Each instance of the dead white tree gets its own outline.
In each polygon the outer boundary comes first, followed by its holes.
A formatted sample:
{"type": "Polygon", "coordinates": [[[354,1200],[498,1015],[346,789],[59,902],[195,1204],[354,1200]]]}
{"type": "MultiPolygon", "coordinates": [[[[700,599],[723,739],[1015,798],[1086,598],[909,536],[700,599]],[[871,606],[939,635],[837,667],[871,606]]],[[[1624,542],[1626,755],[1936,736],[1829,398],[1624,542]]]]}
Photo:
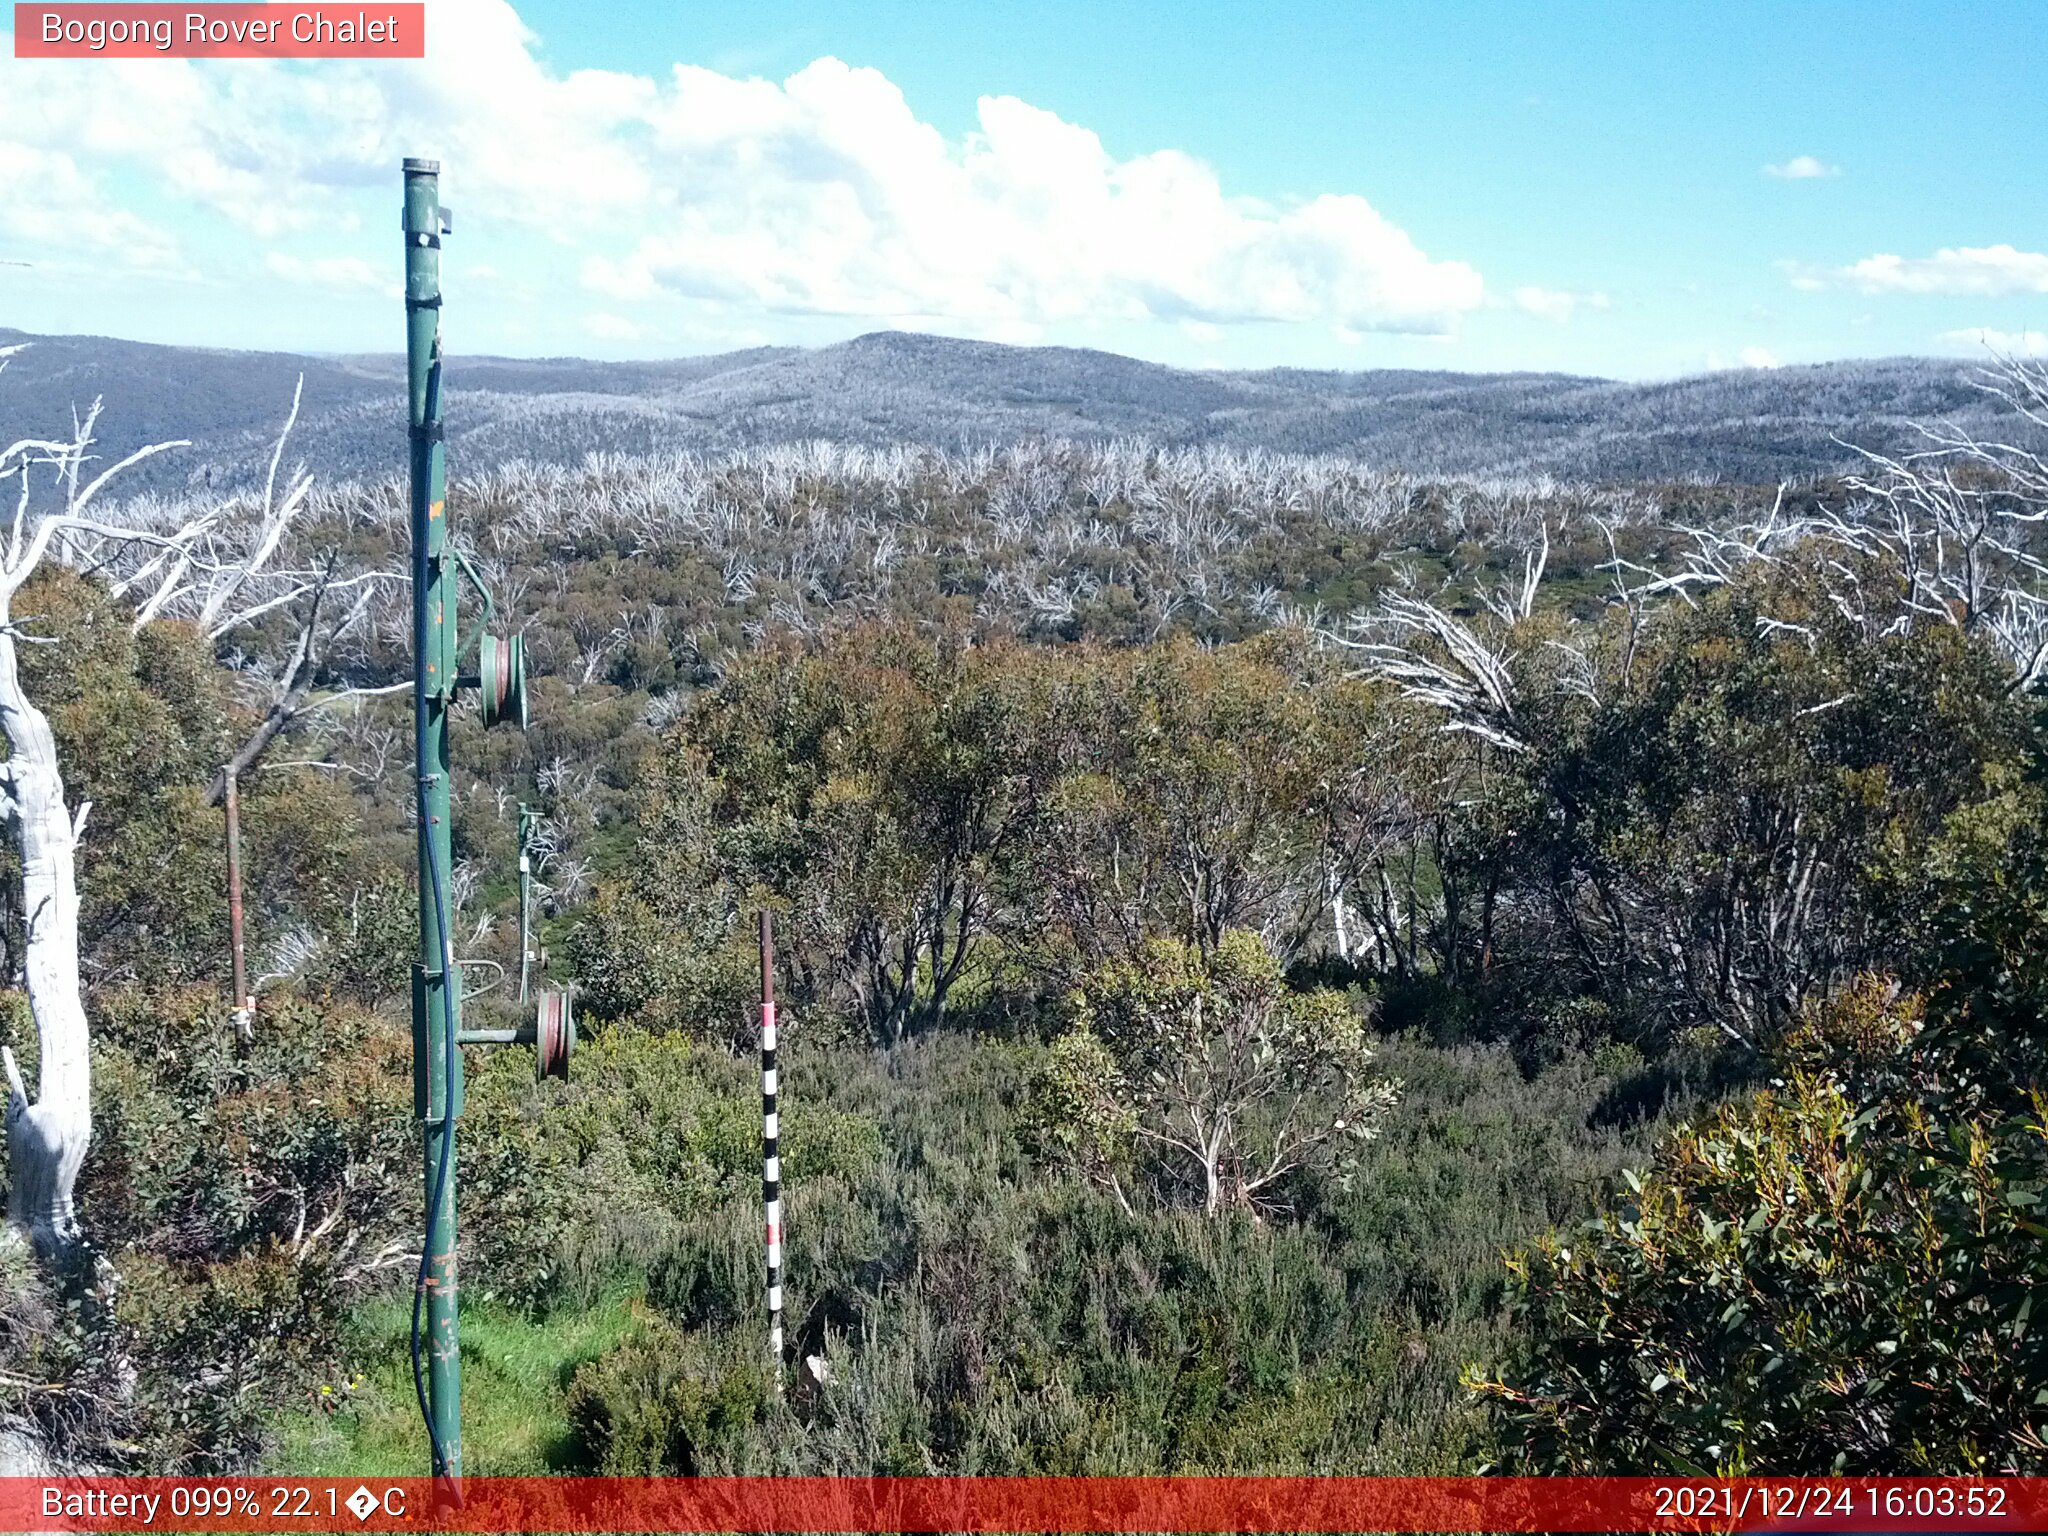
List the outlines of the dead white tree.
{"type": "MultiPolygon", "coordinates": [[[[219,504],[159,519],[158,528],[104,521],[90,514],[99,495],[120,472],[183,441],[156,443],[135,451],[80,485],[92,455],[97,401],[67,440],[24,438],[0,450],[0,496],[13,480],[13,517],[0,553],[0,724],[10,755],[0,767],[0,804],[20,853],[25,939],[25,982],[39,1044],[39,1088],[32,1101],[11,1049],[0,1048],[8,1083],[9,1222],[45,1257],[62,1262],[79,1250],[81,1233],[74,1203],[75,1184],[91,1138],[90,1028],[81,991],[76,850],[91,804],[69,805],[51,723],[23,686],[17,647],[39,641],[14,618],[14,602],[23,587],[47,561],[93,569],[135,606],[138,621],[184,608],[218,617],[249,579],[245,561],[216,558],[227,509],[219,504]],[[32,506],[38,482],[57,494],[59,506],[40,512],[32,506]]],[[[277,539],[265,530],[255,544],[266,560],[277,539]]]]}
{"type": "MultiPolygon", "coordinates": [[[[1784,486],[1767,516],[1723,527],[1678,527],[1690,540],[1671,570],[1659,572],[1616,556],[1607,563],[1632,614],[1648,602],[1672,596],[1694,605],[1697,595],[1733,583],[1742,572],[1818,551],[1825,599],[1842,619],[1872,635],[1940,625],[1982,638],[2012,665],[2014,691],[2035,688],[2048,673],[2048,382],[2048,364],[2003,357],[1973,382],[2010,413],[2002,436],[1987,438],[1946,422],[1919,425],[1923,447],[1893,455],[1858,448],[1866,467],[1846,480],[1848,504],[1803,517],[1786,516],[1784,486]]],[[[1811,635],[1804,626],[1766,615],[1758,619],[1762,630],[1811,635]]]]}
{"type": "Polygon", "coordinates": [[[1342,629],[1323,627],[1317,632],[1323,643],[1358,655],[1361,674],[1390,682],[1404,697],[1440,710],[1445,732],[1470,734],[1507,752],[1527,751],[1518,714],[1516,668],[1522,653],[1514,637],[1515,625],[1530,617],[1548,553],[1547,534],[1539,550],[1524,551],[1523,581],[1482,597],[1493,624],[1469,623],[1433,601],[1407,593],[1389,594],[1372,612],[1354,615],[1342,629]]]}
{"type": "Polygon", "coordinates": [[[269,695],[262,718],[207,786],[207,804],[222,804],[229,779],[247,775],[280,736],[306,715],[363,697],[400,691],[411,685],[403,682],[379,688],[339,688],[316,694],[313,688],[329,653],[371,615],[373,604],[406,583],[402,572],[375,570],[339,575],[336,555],[304,568],[276,564],[292,526],[307,512],[313,484],[311,473],[297,465],[280,484],[279,471],[302,404],[303,374],[269,462],[261,504],[243,526],[209,531],[195,546],[158,556],[112,586],[122,596],[161,566],[172,567],[171,575],[137,611],[137,627],[167,610],[189,618],[214,641],[277,609],[296,608],[300,631],[281,663],[268,669],[269,695]],[[196,567],[202,579],[188,581],[196,567]]]}
{"type": "Polygon", "coordinates": [[[1982,438],[1956,425],[1936,422],[1919,428],[1926,447],[1894,457],[1863,450],[1869,469],[1849,482],[1862,499],[1847,515],[1827,520],[1826,536],[1893,571],[1913,621],[1938,623],[1983,636],[2013,664],[2015,689],[2032,688],[2048,670],[2048,571],[2041,531],[2048,518],[2048,364],[2007,356],[1979,375],[1974,384],[2007,409],[2009,430],[1997,438],[1982,438]]]}
{"type": "Polygon", "coordinates": [[[331,649],[355,631],[379,595],[378,585],[403,581],[393,573],[373,572],[345,579],[331,579],[332,561],[328,578],[308,592],[296,641],[273,675],[265,678],[271,693],[262,718],[208,785],[205,795],[207,805],[221,805],[230,779],[246,776],[280,736],[308,715],[354,701],[410,689],[410,681],[370,687],[342,687],[315,694],[314,686],[322,664],[331,649]],[[330,622],[322,608],[329,593],[354,588],[351,604],[330,622]]]}
{"type": "Polygon", "coordinates": [[[0,768],[0,797],[20,854],[25,937],[25,980],[39,1042],[39,1091],[32,1103],[11,1048],[0,1047],[10,1091],[6,1119],[9,1149],[9,1220],[45,1257],[63,1258],[76,1248],[80,1235],[72,1194],[91,1137],[90,1036],[80,986],[75,848],[91,804],[68,807],[52,727],[22,686],[17,646],[33,640],[14,623],[13,601],[23,585],[64,541],[137,541],[173,551],[191,547],[202,530],[191,524],[163,536],[104,524],[86,516],[97,494],[119,470],[178,443],[157,444],[138,451],[79,488],[80,469],[87,461],[97,406],[67,441],[24,438],[0,451],[0,486],[20,481],[0,572],[0,729],[9,745],[9,759],[0,768]],[[64,510],[30,520],[31,481],[45,469],[64,498],[64,510]]]}

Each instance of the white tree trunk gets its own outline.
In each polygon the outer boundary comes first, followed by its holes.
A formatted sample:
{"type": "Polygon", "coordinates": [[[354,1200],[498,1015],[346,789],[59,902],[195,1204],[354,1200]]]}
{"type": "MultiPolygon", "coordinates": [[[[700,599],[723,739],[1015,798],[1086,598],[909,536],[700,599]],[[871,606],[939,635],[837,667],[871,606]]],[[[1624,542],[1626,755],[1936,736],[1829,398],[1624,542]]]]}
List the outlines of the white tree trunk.
{"type": "MultiPolygon", "coordinates": [[[[11,1050],[0,1048],[10,1091],[6,1113],[9,1169],[9,1224],[27,1234],[45,1258],[67,1261],[83,1248],[74,1202],[75,1185],[91,1138],[90,1034],[81,991],[75,850],[89,803],[69,811],[50,721],[22,691],[11,602],[45,558],[80,558],[65,541],[78,538],[97,560],[110,544],[156,552],[108,588],[136,604],[138,629],[181,597],[193,598],[212,638],[327,584],[331,571],[266,572],[275,590],[231,618],[218,618],[249,580],[264,571],[288,524],[303,506],[311,479],[297,475],[281,503],[275,500],[276,450],[259,529],[239,562],[209,563],[206,589],[191,588],[195,547],[217,533],[223,510],[215,506],[169,532],[103,523],[84,515],[98,493],[122,470],[184,441],[153,444],[130,453],[79,489],[101,404],[96,400],[68,443],[30,438],[0,449],[0,482],[20,475],[11,521],[0,541],[0,730],[10,754],[0,766],[0,801],[16,842],[22,866],[26,985],[40,1044],[38,1095],[32,1104],[11,1050]],[[50,468],[64,499],[62,512],[29,519],[31,473],[50,468]]],[[[11,351],[0,347],[0,369],[11,351]]]]}
{"type": "Polygon", "coordinates": [[[10,1050],[4,1060],[11,1089],[6,1116],[9,1162],[9,1222],[29,1235],[40,1255],[62,1259],[75,1249],[81,1237],[72,1196],[91,1136],[89,1030],[80,987],[75,847],[77,828],[67,807],[53,734],[46,716],[23,694],[6,604],[0,601],[0,728],[11,750],[4,768],[8,815],[13,824],[21,860],[23,909],[26,921],[26,984],[39,1039],[40,1092],[32,1105],[10,1050]]]}

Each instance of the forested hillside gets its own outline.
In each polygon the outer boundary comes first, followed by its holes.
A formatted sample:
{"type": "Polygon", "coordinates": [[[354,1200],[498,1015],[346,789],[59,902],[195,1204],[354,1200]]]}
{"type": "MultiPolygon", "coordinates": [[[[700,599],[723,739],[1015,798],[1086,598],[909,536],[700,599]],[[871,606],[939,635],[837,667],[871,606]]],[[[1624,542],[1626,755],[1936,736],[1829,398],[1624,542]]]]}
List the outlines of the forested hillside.
{"type": "MultiPolygon", "coordinates": [[[[587,1023],[570,1082],[538,1081],[524,1048],[473,1053],[460,1163],[470,1472],[878,1472],[2041,1471],[2047,1365],[2031,1317],[2048,1133],[2043,1084],[2044,552],[2048,376],[2015,367],[1984,397],[1917,363],[1724,377],[1653,389],[1585,381],[1176,375],[1082,354],[1010,354],[889,338],[636,375],[648,421],[765,435],[829,399],[848,441],[593,451],[625,408],[571,398],[590,365],[507,365],[452,401],[450,522],[538,673],[529,730],[456,727],[454,913],[473,1024],[511,1024],[518,810],[537,809],[546,962],[587,1023]],[[759,907],[778,920],[790,1348],[765,1357],[753,940],[759,907]],[[1916,463],[1815,455],[1828,434],[1893,416],[1987,424],[1916,463]],[[873,355],[909,352],[903,403],[861,393],[873,355]],[[1088,423],[1042,439],[1080,370],[1088,423]]],[[[8,1247],[0,1410],[39,1454],[132,1469],[421,1470],[406,1334],[422,1196],[405,1019],[416,943],[410,698],[403,487],[292,475],[293,461],[341,465],[390,420],[382,363],[316,370],[279,470],[253,448],[223,490],[101,499],[11,596],[5,649],[48,721],[74,822],[94,1120],[68,1259],[8,1247]],[[230,994],[217,772],[238,753],[255,1015],[239,1028],[230,994]]],[[[0,374],[7,420],[62,439],[69,410],[48,392],[90,349],[38,342],[0,374]]],[[[302,362],[269,358],[220,395],[219,440],[275,431],[302,362]]],[[[34,1079],[21,865],[9,851],[4,1039],[34,1079]]],[[[0,461],[0,490],[83,518],[46,444],[0,461]]],[[[109,378],[103,459],[135,430],[109,378]]]]}
{"type": "MultiPolygon", "coordinates": [[[[1581,481],[1774,483],[1840,471],[1856,462],[1849,443],[1896,453],[1916,445],[1913,422],[1949,421],[1981,430],[1996,410],[1971,383],[1974,363],[1904,359],[1726,372],[1645,385],[1555,374],[1482,375],[1408,370],[1207,372],[1172,369],[1098,351],[1010,346],[885,332],[817,350],[767,349],[656,363],[454,358],[449,366],[449,437],[458,462],[475,471],[522,461],[575,467],[589,453],[714,453],[810,440],[887,449],[908,441],[951,449],[1001,447],[1029,438],[1143,439],[1152,443],[1348,457],[1382,471],[1464,476],[1544,475],[1581,481]]],[[[192,439],[194,449],[141,466],[133,483],[165,489],[243,483],[260,464],[297,376],[306,375],[304,454],[323,479],[386,477],[403,459],[394,430],[404,370],[399,356],[309,357],[153,346],[88,337],[44,337],[0,377],[0,413],[10,418],[103,396],[108,409],[101,448],[117,457],[149,440],[192,439]]],[[[28,338],[0,328],[0,346],[28,338]]]]}

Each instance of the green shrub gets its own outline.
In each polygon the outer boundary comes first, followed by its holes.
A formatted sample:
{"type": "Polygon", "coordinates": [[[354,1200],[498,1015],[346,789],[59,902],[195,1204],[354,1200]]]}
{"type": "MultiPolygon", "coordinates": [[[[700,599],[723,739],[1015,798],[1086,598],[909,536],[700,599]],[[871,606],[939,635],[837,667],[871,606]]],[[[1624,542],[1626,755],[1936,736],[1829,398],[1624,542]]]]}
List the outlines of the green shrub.
{"type": "Polygon", "coordinates": [[[1093,1030],[1082,1025],[1063,1035],[1033,1056],[1020,1122],[1020,1132],[1033,1153],[1050,1166],[1065,1168],[1109,1190],[1128,1208],[1123,1182],[1133,1160],[1133,1145],[1138,1132],[1138,1116],[1115,1058],[1093,1030]]]}
{"type": "MultiPolygon", "coordinates": [[[[830,1107],[883,1127],[883,1158],[786,1181],[784,1203],[790,1422],[730,1416],[684,1436],[700,1469],[831,1473],[1458,1472],[1488,1455],[1485,1420],[1458,1383],[1458,1365],[1502,1342],[1500,1236],[1577,1215],[1623,1158],[1618,1134],[1577,1130],[1609,1083],[1578,1065],[1526,1080],[1504,1050],[1444,1052],[1410,1042],[1386,1042],[1383,1059],[1413,1082],[1407,1110],[1363,1150],[1350,1188],[1323,1174],[1302,1184],[1296,1222],[1171,1210],[1133,1213],[1032,1157],[1028,1106],[1037,1051],[937,1036],[886,1054],[836,1050],[806,1073],[830,1107]],[[822,1388],[803,1361],[826,1361],[822,1388]]],[[[730,1366],[756,1360],[766,1329],[757,1193],[750,1185],[669,1232],[666,1251],[645,1265],[648,1303],[675,1333],[651,1352],[693,1362],[656,1420],[620,1431],[621,1403],[652,1365],[601,1377],[620,1465],[679,1464],[673,1425],[703,1424],[730,1366]]]]}
{"type": "MultiPolygon", "coordinates": [[[[53,1324],[6,1339],[12,1401],[54,1449],[99,1463],[161,1471],[219,1472],[246,1465],[270,1415],[333,1364],[350,1309],[390,1283],[417,1177],[403,1033],[370,1013],[277,995],[266,1001],[252,1045],[238,1050],[225,1006],[208,988],[147,993],[127,988],[104,998],[93,1048],[95,1136],[78,1188],[93,1244],[76,1271],[22,1292],[22,1305],[46,1308],[53,1324]]],[[[7,1008],[17,1051],[33,1026],[7,1008]]]]}
{"type": "Polygon", "coordinates": [[[767,1365],[758,1348],[750,1359],[709,1349],[703,1337],[651,1320],[600,1359],[578,1369],[566,1399],[573,1441],[584,1465],[604,1476],[686,1476],[737,1470],[728,1460],[744,1429],[767,1419],[774,1399],[767,1365]]]}
{"type": "MultiPolygon", "coordinates": [[[[508,1049],[472,1059],[460,1154],[469,1232],[478,1256],[470,1274],[480,1293],[523,1303],[580,1304],[610,1284],[620,1271],[639,1272],[675,1246],[689,1225],[742,1190],[760,1191],[761,1113],[757,1074],[751,1064],[679,1036],[613,1026],[580,1046],[569,1082],[535,1082],[530,1051],[508,1049]]],[[[872,1120],[793,1096],[783,1118],[781,1152],[787,1177],[803,1180],[859,1171],[880,1156],[881,1135],[872,1120]]]]}
{"type": "Polygon", "coordinates": [[[1672,1468],[1773,1474],[2037,1471],[2048,1466],[2048,1350],[2030,1320],[2041,1289],[2041,1205],[2048,1191],[2048,957],[2041,917],[2048,908],[2048,799],[2038,766],[2023,777],[1995,774],[1992,798],[1956,811],[1914,881],[1921,894],[1917,941],[1924,995],[1871,976],[1807,1010],[1779,1045],[1773,1084],[1670,1137],[1647,1172],[1629,1177],[1630,1200],[1575,1239],[1548,1239],[1514,1261],[1521,1349],[1505,1370],[1473,1381],[1498,1407],[1509,1464],[1541,1471],[1643,1472],[1672,1468]]]}
{"type": "Polygon", "coordinates": [[[2039,1351],[2028,1325],[2039,1286],[2037,1209],[2048,1184],[2048,1099],[2037,1093],[2011,1118],[1941,1109],[1942,1083],[1920,1054],[1919,1000],[1871,979],[1810,1015],[1788,1045],[1784,1079],[1671,1138],[1647,1173],[1629,1175],[1629,1202],[1578,1238],[1549,1240],[1511,1261],[1528,1362],[1476,1387],[1501,1406],[1513,1466],[1560,1472],[1872,1473],[1915,1474],[2040,1470],[2045,1464],[2039,1351]]]}

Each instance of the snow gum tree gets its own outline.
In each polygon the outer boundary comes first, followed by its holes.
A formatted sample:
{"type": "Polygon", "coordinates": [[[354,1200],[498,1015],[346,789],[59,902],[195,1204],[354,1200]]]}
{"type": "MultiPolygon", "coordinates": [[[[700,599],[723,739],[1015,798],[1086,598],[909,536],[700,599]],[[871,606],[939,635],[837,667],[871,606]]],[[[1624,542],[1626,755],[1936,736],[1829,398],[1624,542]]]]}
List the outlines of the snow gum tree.
{"type": "Polygon", "coordinates": [[[1283,1182],[1298,1169],[1317,1168],[1345,1179],[1356,1144],[1371,1138],[1398,1098],[1398,1084],[1370,1075],[1374,1054],[1365,1017],[1335,991],[1294,992],[1287,987],[1278,959],[1256,934],[1232,930],[1209,955],[1175,939],[1153,938],[1131,956],[1103,965],[1080,992],[1079,1024],[1103,1046],[1099,1098],[1145,1145],[1198,1191],[1202,1209],[1212,1215],[1233,1208],[1257,1212],[1279,1205],[1283,1182]]]}

